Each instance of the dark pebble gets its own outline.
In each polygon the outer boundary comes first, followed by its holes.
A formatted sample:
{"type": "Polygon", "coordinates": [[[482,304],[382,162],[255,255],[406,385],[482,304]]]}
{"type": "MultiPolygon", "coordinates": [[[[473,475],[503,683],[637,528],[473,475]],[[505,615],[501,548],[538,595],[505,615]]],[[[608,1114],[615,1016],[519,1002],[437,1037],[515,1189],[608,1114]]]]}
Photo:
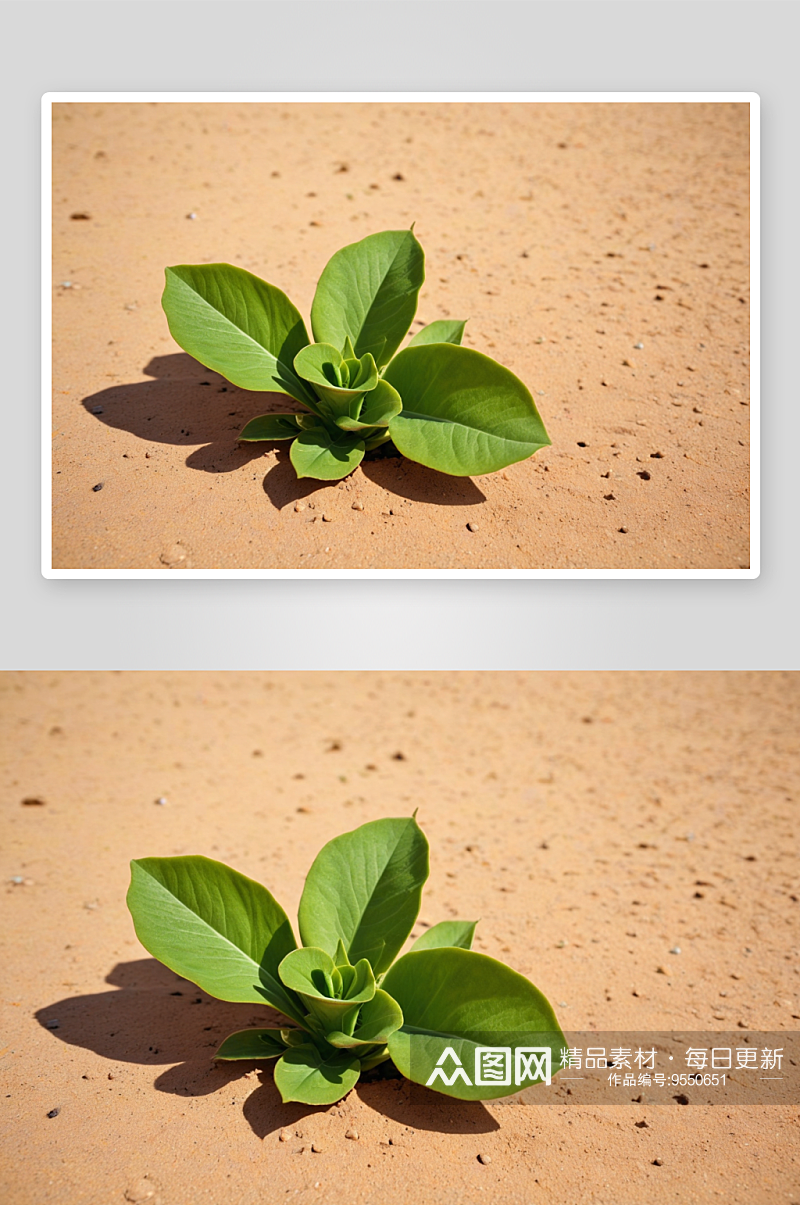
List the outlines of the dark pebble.
{"type": "Polygon", "coordinates": [[[46,1022],[46,1028],[49,1030],[54,1030],[60,1028],[60,1021],[56,1019],[52,1019],[46,1022]]]}
{"type": "Polygon", "coordinates": [[[60,1112],[60,1107],[56,1107],[48,1112],[47,1115],[48,1118],[53,1118],[58,1116],[60,1112]]]}
{"type": "Polygon", "coordinates": [[[103,407],[99,406],[92,408],[92,414],[97,415],[104,413],[103,407]]]}
{"type": "Polygon", "coordinates": [[[92,492],[98,492],[103,489],[104,482],[96,483],[92,488],[92,492]]]}

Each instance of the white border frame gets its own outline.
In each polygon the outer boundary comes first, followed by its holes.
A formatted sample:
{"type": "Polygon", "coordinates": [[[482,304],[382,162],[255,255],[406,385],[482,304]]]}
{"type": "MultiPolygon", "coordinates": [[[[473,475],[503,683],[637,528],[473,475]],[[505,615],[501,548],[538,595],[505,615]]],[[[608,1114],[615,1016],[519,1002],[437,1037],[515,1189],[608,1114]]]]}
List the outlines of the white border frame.
{"type": "Polygon", "coordinates": [[[42,96],[42,270],[42,575],[49,579],[282,579],[417,579],[754,579],[760,575],[760,96],[749,92],[223,92],[51,92],[42,96]],[[750,275],[751,297],[750,340],[750,569],[473,569],[254,569],[248,570],[52,569],[52,445],[49,437],[52,427],[52,105],[56,103],[157,103],[527,103],[734,103],[750,104],[750,275]]]}

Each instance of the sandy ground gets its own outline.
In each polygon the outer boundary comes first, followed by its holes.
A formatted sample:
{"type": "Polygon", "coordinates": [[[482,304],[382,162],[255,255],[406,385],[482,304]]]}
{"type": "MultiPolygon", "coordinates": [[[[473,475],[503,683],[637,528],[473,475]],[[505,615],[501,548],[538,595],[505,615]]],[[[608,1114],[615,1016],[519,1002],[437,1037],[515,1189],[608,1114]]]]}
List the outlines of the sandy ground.
{"type": "Polygon", "coordinates": [[[137,942],[124,902],[130,857],[197,852],[217,858],[266,883],[294,917],[304,873],[324,841],[369,819],[418,811],[433,852],[421,920],[480,915],[478,947],[531,977],[553,1002],[565,1029],[780,1030],[798,1029],[797,864],[797,728],[800,680],[796,674],[35,673],[2,675],[3,1050],[2,1197],[9,1205],[232,1202],[410,1203],[715,1201],[752,1203],[798,1201],[797,1105],[714,1106],[643,1101],[618,1107],[567,1104],[537,1107],[529,1094],[502,1103],[460,1104],[395,1079],[361,1085],[331,1110],[281,1105],[269,1071],[245,1063],[214,1069],[209,1056],[225,1032],[267,1020],[268,1010],[214,1001],[152,960],[137,942]]]}
{"type": "Polygon", "coordinates": [[[749,562],[749,155],[747,104],[66,104],[54,107],[54,471],[54,568],[583,568],[746,568],[749,562]],[[236,433],[255,414],[288,409],[284,397],[236,390],[183,354],[170,338],[160,302],[166,264],[231,261],[282,287],[307,319],[317,277],[334,250],[373,232],[412,224],[427,254],[427,275],[414,328],[443,316],[468,317],[466,344],[499,359],[533,390],[553,446],[500,474],[453,479],[396,457],[366,462],[343,484],[297,482],[284,445],[239,447],[236,433]]]}

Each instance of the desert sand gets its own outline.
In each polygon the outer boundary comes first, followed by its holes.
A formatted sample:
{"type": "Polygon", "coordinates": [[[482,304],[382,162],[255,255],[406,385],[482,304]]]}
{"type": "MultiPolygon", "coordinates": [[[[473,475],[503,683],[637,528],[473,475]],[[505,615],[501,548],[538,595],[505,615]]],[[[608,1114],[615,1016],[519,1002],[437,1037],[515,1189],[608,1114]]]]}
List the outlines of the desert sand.
{"type": "Polygon", "coordinates": [[[747,104],[96,103],[55,104],[53,156],[53,567],[61,569],[529,569],[534,568],[737,569],[749,566],[749,110],[747,104]],[[477,478],[450,478],[395,456],[365,461],[343,484],[297,481],[284,444],[239,446],[237,433],[256,414],[299,408],[280,396],[238,390],[179,350],[169,334],[160,301],[166,265],[225,261],[244,267],[284,289],[307,320],[316,280],[334,251],[373,232],[412,224],[426,252],[427,276],[413,329],[444,316],[469,319],[464,343],[498,359],[528,384],[547,427],[553,446],[503,472],[477,478]]]}
{"type": "Polygon", "coordinates": [[[798,1200],[797,1096],[791,1105],[716,1106],[688,1088],[689,1105],[633,1089],[625,1106],[571,1104],[562,1086],[553,1106],[541,1105],[538,1088],[497,1103],[461,1104],[396,1078],[361,1084],[339,1105],[324,1109],[281,1105],[268,1064],[212,1065],[212,1052],[228,1031],[270,1021],[269,1010],[215,1001],[154,961],[138,943],[124,902],[131,857],[206,853],[265,883],[294,918],[305,872],[324,841],[369,820],[414,811],[431,842],[432,868],[419,922],[480,916],[476,947],[529,976],[552,1001],[564,1029],[693,1030],[794,1033],[800,1018],[797,933],[797,730],[800,683],[797,674],[611,673],[197,673],[6,673],[0,679],[2,732],[3,1038],[2,1199],[14,1205],[199,1202],[472,1203],[788,1202],[798,1200]]]}

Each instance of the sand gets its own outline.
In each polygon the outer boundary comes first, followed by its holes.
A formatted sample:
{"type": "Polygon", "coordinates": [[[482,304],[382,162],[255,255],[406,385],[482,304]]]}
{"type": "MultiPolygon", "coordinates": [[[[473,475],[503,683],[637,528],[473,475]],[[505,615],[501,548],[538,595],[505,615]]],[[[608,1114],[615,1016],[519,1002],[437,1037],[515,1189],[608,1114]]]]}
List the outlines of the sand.
{"type": "Polygon", "coordinates": [[[528,569],[532,568],[739,569],[749,566],[749,107],[745,104],[96,103],[55,104],[53,162],[53,567],[61,569],[528,569]],[[427,275],[414,328],[442,317],[469,318],[465,343],[501,361],[532,389],[553,445],[507,471],[474,478],[448,478],[398,456],[366,461],[342,484],[297,481],[284,444],[238,446],[237,433],[254,415],[287,409],[284,397],[237,390],[187,356],[172,342],[160,304],[165,265],[224,261],[240,265],[284,289],[307,319],[317,277],[337,248],[377,231],[411,225],[426,251],[427,275]]]}
{"type": "Polygon", "coordinates": [[[432,845],[432,870],[420,920],[481,916],[476,947],[529,976],[553,1002],[564,1029],[778,1031],[789,1039],[800,1018],[797,950],[797,726],[800,684],[797,674],[235,673],[6,673],[0,680],[4,760],[2,775],[3,1108],[1,1194],[12,1205],[231,1202],[503,1203],[672,1201],[765,1203],[798,1200],[797,1105],[718,1106],[644,1100],[618,1107],[570,1105],[562,1089],[555,1106],[537,1106],[530,1092],[504,1102],[464,1105],[395,1079],[363,1084],[331,1110],[281,1105],[268,1070],[247,1063],[214,1069],[210,1055],[227,1031],[270,1020],[269,1010],[217,1002],[157,964],[137,942],[125,904],[129,858],[195,852],[219,859],[265,883],[294,917],[305,871],[325,840],[368,820],[414,810],[432,845]]]}

